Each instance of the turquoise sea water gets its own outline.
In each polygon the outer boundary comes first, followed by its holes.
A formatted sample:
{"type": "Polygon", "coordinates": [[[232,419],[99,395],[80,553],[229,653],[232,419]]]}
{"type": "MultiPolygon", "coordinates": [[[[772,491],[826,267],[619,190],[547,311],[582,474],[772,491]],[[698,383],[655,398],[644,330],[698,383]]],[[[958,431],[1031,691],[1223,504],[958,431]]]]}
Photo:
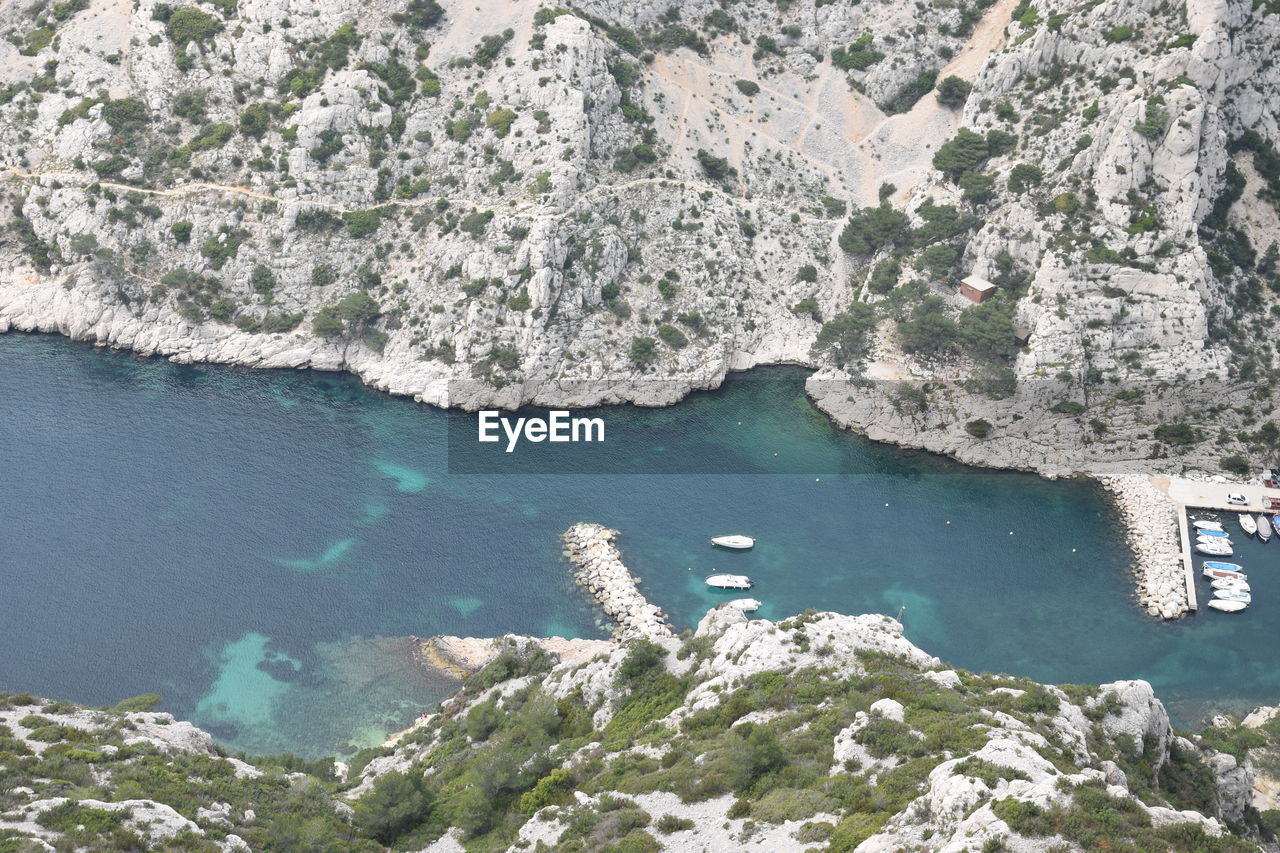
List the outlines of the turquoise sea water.
{"type": "Polygon", "coordinates": [[[208,728],[231,748],[319,755],[373,743],[434,705],[454,684],[425,675],[412,659],[406,634],[605,636],[600,614],[572,583],[557,537],[571,523],[591,519],[619,529],[624,556],[650,596],[686,628],[726,595],[706,588],[701,579],[712,568],[750,574],[765,617],[785,617],[809,607],[904,616],[908,637],[954,665],[1062,682],[1149,678],[1187,725],[1207,711],[1280,699],[1280,672],[1272,639],[1280,625],[1280,544],[1244,543],[1236,560],[1248,566],[1258,604],[1241,616],[1206,613],[1173,625],[1150,620],[1132,603],[1127,551],[1100,493],[1089,484],[967,468],[936,457],[899,451],[837,430],[804,399],[802,370],[755,370],[670,409],[609,408],[604,447],[541,446],[499,461],[515,470],[556,468],[564,474],[464,474],[493,462],[460,437],[473,434],[474,415],[441,411],[369,391],[346,375],[179,366],[41,336],[0,335],[0,617],[8,647],[0,659],[0,687],[101,705],[143,692],[162,693],[166,709],[208,728]],[[755,535],[761,544],[748,554],[716,551],[706,538],[729,531],[755,535]],[[605,470],[732,473],[591,473],[605,470]]]}

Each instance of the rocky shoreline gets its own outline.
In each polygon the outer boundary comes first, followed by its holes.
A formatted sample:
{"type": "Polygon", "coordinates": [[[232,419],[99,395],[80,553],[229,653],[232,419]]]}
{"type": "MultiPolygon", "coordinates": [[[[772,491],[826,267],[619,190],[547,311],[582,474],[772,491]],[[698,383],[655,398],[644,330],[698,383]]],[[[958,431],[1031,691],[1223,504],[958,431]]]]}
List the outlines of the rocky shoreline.
{"type": "MultiPolygon", "coordinates": [[[[361,347],[345,350],[298,335],[249,335],[233,330],[223,337],[196,341],[188,339],[191,329],[175,328],[172,335],[143,340],[116,332],[103,339],[95,326],[80,327],[0,316],[0,333],[12,331],[61,334],[70,338],[185,363],[215,363],[267,369],[293,368],[351,372],[373,389],[438,407],[518,406],[527,403],[576,407],[601,404],[627,404],[656,407],[674,405],[694,390],[718,388],[729,371],[729,367],[671,382],[628,380],[512,386],[491,396],[473,392],[463,400],[450,398],[455,385],[447,376],[429,371],[420,375],[405,375],[361,347]]],[[[831,380],[815,374],[805,386],[811,403],[840,427],[901,448],[942,454],[970,466],[1029,471],[1051,479],[1067,476],[1087,476],[1098,480],[1113,500],[1126,526],[1126,538],[1135,553],[1137,598],[1149,615],[1175,619],[1189,612],[1178,557],[1176,521],[1169,500],[1150,485],[1144,473],[1124,473],[1121,463],[1112,463],[1107,471],[1076,469],[1038,459],[1028,453],[1010,455],[1005,444],[959,435],[962,430],[930,431],[908,421],[889,422],[885,417],[887,394],[869,393],[858,396],[834,393],[831,380]]],[[[618,594],[627,586],[625,567],[608,575],[618,594]]],[[[653,607],[636,590],[627,605],[653,607]]],[[[750,369],[750,362],[732,369],[750,369]]],[[[638,628],[646,637],[649,627],[638,628]]]]}
{"type": "Polygon", "coordinates": [[[675,637],[665,613],[658,607],[648,601],[638,588],[639,580],[626,568],[614,543],[619,532],[594,523],[578,523],[569,528],[563,536],[566,545],[565,554],[577,568],[575,579],[595,597],[604,611],[617,624],[613,638],[623,641],[638,638],[652,639],[675,637]]]}
{"type": "Polygon", "coordinates": [[[1138,600],[1150,616],[1172,620],[1188,614],[1189,608],[1180,546],[1176,504],[1166,495],[1160,492],[1147,476],[1098,475],[1097,479],[1110,496],[1124,523],[1128,542],[1135,555],[1135,569],[1138,600]]]}

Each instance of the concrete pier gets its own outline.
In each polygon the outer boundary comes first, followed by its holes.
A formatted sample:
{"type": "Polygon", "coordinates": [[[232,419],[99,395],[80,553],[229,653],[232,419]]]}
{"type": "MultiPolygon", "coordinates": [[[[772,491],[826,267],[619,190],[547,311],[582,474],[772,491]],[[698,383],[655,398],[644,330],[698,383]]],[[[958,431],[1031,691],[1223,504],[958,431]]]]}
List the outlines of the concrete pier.
{"type": "Polygon", "coordinates": [[[598,524],[580,523],[568,529],[563,536],[566,546],[566,554],[577,568],[576,581],[590,591],[616,626],[614,636],[616,640],[667,638],[674,637],[665,613],[645,598],[638,588],[638,581],[623,564],[615,542],[618,532],[598,524]]]}
{"type": "Polygon", "coordinates": [[[1271,489],[1255,484],[1242,484],[1226,482],[1189,480],[1184,478],[1153,478],[1154,485],[1165,493],[1178,509],[1182,555],[1188,599],[1192,610],[1196,609],[1196,602],[1194,557],[1188,519],[1188,512],[1198,509],[1234,514],[1246,513],[1254,515],[1275,512],[1267,507],[1267,499],[1280,499],[1280,489],[1271,489]],[[1244,496],[1247,501],[1243,504],[1231,503],[1226,499],[1229,492],[1244,496]]]}
{"type": "Polygon", "coordinates": [[[1194,567],[1190,542],[1189,523],[1185,507],[1180,507],[1178,518],[1180,540],[1184,577],[1188,608],[1193,611],[1198,609],[1194,567]]]}

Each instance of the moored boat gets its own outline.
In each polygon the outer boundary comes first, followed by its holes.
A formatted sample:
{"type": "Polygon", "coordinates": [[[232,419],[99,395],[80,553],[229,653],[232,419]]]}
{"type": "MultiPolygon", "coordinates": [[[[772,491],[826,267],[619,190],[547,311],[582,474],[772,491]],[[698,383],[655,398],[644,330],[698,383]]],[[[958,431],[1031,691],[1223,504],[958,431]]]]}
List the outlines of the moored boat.
{"type": "Polygon", "coordinates": [[[1243,574],[1244,570],[1241,565],[1229,562],[1207,560],[1203,562],[1203,569],[1222,570],[1239,574],[1243,574]]]}
{"type": "Polygon", "coordinates": [[[1247,604],[1251,603],[1251,596],[1248,592],[1237,590],[1215,590],[1213,594],[1216,600],[1241,601],[1247,604]]]}
{"type": "Polygon", "coordinates": [[[1219,538],[1229,538],[1229,534],[1222,530],[1199,529],[1196,535],[1200,537],[1219,538]]]}
{"type": "Polygon", "coordinates": [[[1200,530],[1222,531],[1223,528],[1220,522],[1201,519],[1197,519],[1192,522],[1193,527],[1200,530]]]}
{"type": "Polygon", "coordinates": [[[1276,533],[1280,534],[1280,515],[1273,515],[1271,518],[1271,523],[1276,533]]]}
{"type": "Polygon", "coordinates": [[[1208,556],[1221,556],[1228,557],[1233,556],[1233,549],[1228,545],[1219,545],[1215,543],[1196,543],[1195,550],[1199,553],[1208,556]]]}
{"type": "Polygon", "coordinates": [[[1204,568],[1201,575],[1210,579],[1234,579],[1247,581],[1247,575],[1241,572],[1204,568]]]}
{"type": "Polygon", "coordinates": [[[1218,538],[1206,536],[1197,536],[1195,541],[1198,543],[1216,546],[1230,546],[1233,544],[1230,538],[1218,538]]]}
{"type": "Polygon", "coordinates": [[[1245,592],[1252,592],[1248,583],[1242,580],[1229,578],[1220,578],[1211,581],[1211,588],[1215,590],[1235,590],[1245,592]]]}
{"type": "Polygon", "coordinates": [[[736,550],[744,550],[751,549],[755,543],[755,539],[744,535],[726,535],[711,538],[711,544],[721,547],[736,550]]]}
{"type": "Polygon", "coordinates": [[[722,574],[710,575],[705,579],[705,583],[709,586],[722,589],[750,589],[752,586],[752,582],[748,577],[740,575],[722,574]]]}
{"type": "Polygon", "coordinates": [[[1242,513],[1238,516],[1238,520],[1241,527],[1248,535],[1255,535],[1258,531],[1258,525],[1252,515],[1246,513],[1242,513]]]}
{"type": "Polygon", "coordinates": [[[1258,514],[1256,521],[1258,528],[1257,534],[1262,542],[1267,542],[1272,537],[1273,529],[1268,518],[1264,515],[1258,514]]]}
{"type": "Polygon", "coordinates": [[[1208,607],[1224,612],[1239,612],[1244,610],[1249,606],[1246,602],[1214,599],[1207,603],[1208,607]]]}

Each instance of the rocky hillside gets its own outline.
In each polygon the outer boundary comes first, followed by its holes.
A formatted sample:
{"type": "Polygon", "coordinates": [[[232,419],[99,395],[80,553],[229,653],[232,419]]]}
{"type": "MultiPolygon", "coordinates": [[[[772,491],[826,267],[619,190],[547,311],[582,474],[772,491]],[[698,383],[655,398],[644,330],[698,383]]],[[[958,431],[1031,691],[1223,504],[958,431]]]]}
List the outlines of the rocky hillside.
{"type": "MultiPolygon", "coordinates": [[[[0,850],[83,849],[244,850],[707,850],[1016,851],[1128,849],[1213,853],[1274,849],[1279,812],[1273,810],[1280,727],[1269,710],[1189,736],[1173,732],[1163,707],[1145,682],[1057,687],[951,669],[902,638],[900,625],[884,617],[809,613],[775,624],[723,607],[711,612],[692,636],[614,646],[585,658],[576,650],[564,661],[526,638],[505,638],[442,710],[381,749],[363,752],[335,778],[328,762],[227,758],[203,733],[164,714],[123,706],[101,711],[5,694],[0,718],[0,850]]],[[[454,640],[452,647],[474,655],[479,644],[454,640]]]]}
{"type": "Polygon", "coordinates": [[[1186,452],[1199,464],[1271,452],[1280,432],[1262,429],[1272,405],[1244,398],[1271,371],[1277,182],[1274,47],[1280,23],[1270,3],[1095,0],[1057,8],[1041,0],[905,4],[840,0],[681,4],[450,2],[307,3],[68,0],[0,8],[0,151],[9,222],[0,239],[0,328],[50,330],[182,359],[353,370],[375,386],[442,404],[622,401],[667,403],[736,369],[780,360],[827,367],[812,395],[844,422],[888,437],[1028,468],[1055,464],[1064,435],[1085,457],[1076,467],[1186,452]],[[956,280],[974,272],[1001,286],[996,298],[976,307],[956,294],[956,280]],[[1188,402],[1168,395],[1184,379],[1200,380],[1201,397],[1188,402]],[[963,387],[902,381],[976,379],[963,387]],[[1015,324],[1031,335],[1027,349],[1015,347],[1015,324]]]}

